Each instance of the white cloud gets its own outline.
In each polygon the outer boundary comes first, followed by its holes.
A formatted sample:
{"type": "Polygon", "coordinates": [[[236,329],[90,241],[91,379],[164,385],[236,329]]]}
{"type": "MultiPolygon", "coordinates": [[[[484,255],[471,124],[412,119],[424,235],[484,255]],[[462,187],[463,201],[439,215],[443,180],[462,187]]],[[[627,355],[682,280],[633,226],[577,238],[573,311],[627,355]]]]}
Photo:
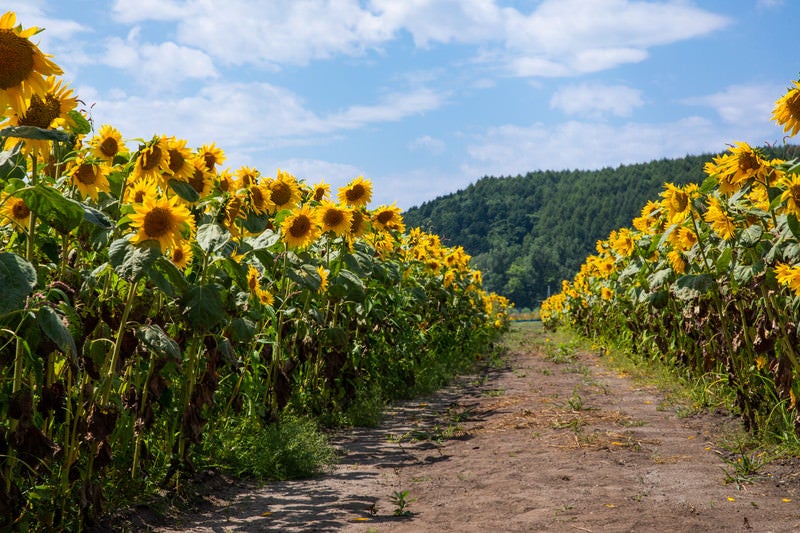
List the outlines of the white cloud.
{"type": "Polygon", "coordinates": [[[701,117],[688,117],[666,123],[629,123],[617,126],[599,122],[571,121],[555,125],[535,124],[528,126],[506,125],[490,129],[467,149],[472,160],[461,165],[465,174],[474,176],[523,174],[534,169],[593,169],[648,161],[665,157],[681,157],[687,154],[723,151],[728,143],[739,140],[756,145],[780,138],[780,130],[765,119],[756,129],[745,130],[733,125],[720,125],[701,117]]]}
{"type": "Polygon", "coordinates": [[[593,117],[597,117],[607,113],[623,117],[630,116],[635,108],[642,106],[643,102],[640,91],[623,85],[607,85],[583,83],[579,85],[572,85],[564,87],[554,93],[550,101],[550,106],[561,110],[570,115],[583,115],[593,117]]]}
{"type": "Polygon", "coordinates": [[[218,74],[210,57],[200,50],[178,45],[174,42],[168,41],[157,44],[139,44],[139,28],[135,27],[129,34],[125,41],[114,36],[107,41],[103,63],[126,71],[140,84],[154,91],[174,87],[186,79],[196,79],[217,78],[218,74]]]}
{"type": "Polygon", "coordinates": [[[700,105],[712,107],[726,123],[735,124],[744,129],[755,123],[762,123],[770,118],[775,100],[784,94],[785,88],[777,85],[767,84],[745,84],[729,86],[724,90],[710,95],[685,99],[683,102],[690,105],[700,105]]]}
{"type": "Polygon", "coordinates": [[[429,152],[434,155],[440,155],[446,148],[445,142],[440,139],[434,138],[428,135],[424,135],[415,139],[409,143],[409,149],[413,150],[424,150],[429,152]]]}

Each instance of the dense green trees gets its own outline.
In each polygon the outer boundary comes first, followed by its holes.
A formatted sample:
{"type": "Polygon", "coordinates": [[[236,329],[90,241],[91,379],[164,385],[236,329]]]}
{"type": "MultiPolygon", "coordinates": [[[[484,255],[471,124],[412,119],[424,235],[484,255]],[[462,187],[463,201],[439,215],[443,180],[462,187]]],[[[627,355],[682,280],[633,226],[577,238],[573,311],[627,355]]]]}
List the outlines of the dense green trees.
{"type": "MultiPolygon", "coordinates": [[[[629,225],[647,201],[657,199],[665,182],[683,184],[702,181],[705,177],[702,166],[714,156],[708,154],[588,171],[538,171],[515,177],[484,177],[462,190],[409,209],[403,217],[409,227],[417,226],[442,236],[443,242],[450,246],[462,245],[473,258],[473,266],[483,271],[485,289],[507,295],[519,308],[537,306],[548,294],[559,290],[561,280],[572,278],[588,254],[593,252],[597,240],[606,238],[611,230],[629,225]]],[[[767,148],[769,157],[792,158],[797,147],[767,148]]]]}

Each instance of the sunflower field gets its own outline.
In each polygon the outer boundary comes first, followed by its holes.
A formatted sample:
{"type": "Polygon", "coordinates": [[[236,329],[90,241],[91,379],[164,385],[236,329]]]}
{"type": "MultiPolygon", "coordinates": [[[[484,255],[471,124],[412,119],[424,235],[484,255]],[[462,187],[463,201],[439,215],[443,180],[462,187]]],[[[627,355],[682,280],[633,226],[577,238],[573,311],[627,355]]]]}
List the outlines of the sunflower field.
{"type": "Polygon", "coordinates": [[[280,423],[284,413],[317,418],[345,412],[359,402],[381,402],[436,385],[477,358],[508,325],[508,300],[481,290],[481,276],[462,249],[443,246],[437,236],[406,227],[395,204],[369,210],[373,183],[359,176],[333,194],[326,183],[308,184],[283,171],[267,177],[254,168],[224,169],[225,152],[213,143],[190,149],[185,140],[160,134],[146,140],[128,140],[110,124],[96,130],[67,84],[59,78],[63,71],[30,40],[40,29],[18,26],[14,12],[0,17],[0,305],[0,527],[61,529],[78,528],[96,518],[121,486],[132,492],[173,485],[190,470],[199,444],[218,428],[238,424],[249,431],[280,423]]]}
{"type": "MultiPolygon", "coordinates": [[[[582,333],[679,367],[684,374],[724,388],[733,400],[748,430],[795,441],[800,434],[800,338],[798,334],[798,311],[800,307],[800,162],[796,159],[786,160],[768,159],[760,150],[740,141],[705,165],[706,181],[679,187],[666,182],[658,201],[649,201],[630,227],[613,231],[606,240],[596,243],[596,254],[589,256],[572,281],[562,281],[562,291],[542,303],[542,318],[548,327],[568,322],[582,333]]],[[[784,128],[790,138],[800,130],[800,81],[795,83],[775,104],[772,119],[784,128]]]]}

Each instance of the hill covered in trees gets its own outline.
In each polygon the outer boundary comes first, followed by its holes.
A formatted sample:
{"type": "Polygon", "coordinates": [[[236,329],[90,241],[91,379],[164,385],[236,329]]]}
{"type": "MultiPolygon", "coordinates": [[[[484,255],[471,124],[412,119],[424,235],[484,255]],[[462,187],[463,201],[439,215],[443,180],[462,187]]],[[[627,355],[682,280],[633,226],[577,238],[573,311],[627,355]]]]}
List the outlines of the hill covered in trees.
{"type": "MultiPolygon", "coordinates": [[[[594,170],[538,171],[514,177],[483,177],[463,190],[440,197],[408,210],[403,216],[408,227],[417,226],[441,236],[444,243],[450,246],[461,245],[473,258],[473,266],[483,272],[485,289],[506,295],[520,308],[535,308],[551,292],[559,292],[561,280],[572,278],[588,255],[594,252],[596,241],[607,237],[611,230],[629,226],[648,200],[657,200],[665,182],[679,185],[702,182],[705,178],[703,167],[716,153],[594,170]]],[[[764,149],[768,157],[792,158],[797,146],[764,149]]]]}

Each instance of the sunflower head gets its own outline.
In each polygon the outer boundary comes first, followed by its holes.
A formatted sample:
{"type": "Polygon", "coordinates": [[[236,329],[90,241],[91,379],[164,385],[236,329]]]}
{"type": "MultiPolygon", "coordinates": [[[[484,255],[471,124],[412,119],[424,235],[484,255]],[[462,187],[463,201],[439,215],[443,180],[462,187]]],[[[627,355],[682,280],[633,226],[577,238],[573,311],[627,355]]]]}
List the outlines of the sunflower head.
{"type": "Polygon", "coordinates": [[[344,206],[338,206],[330,202],[324,202],[319,208],[319,217],[321,228],[324,233],[330,232],[338,236],[344,235],[350,231],[353,215],[352,210],[344,206]]]}
{"type": "Polygon", "coordinates": [[[77,188],[83,197],[90,197],[96,202],[98,199],[98,192],[110,192],[110,185],[108,181],[107,176],[110,170],[108,166],[101,162],[89,160],[83,155],[76,158],[72,163],[68,173],[72,177],[72,182],[77,188]]]}
{"type": "Polygon", "coordinates": [[[102,159],[109,162],[113,162],[114,157],[119,154],[127,153],[127,148],[124,143],[120,132],[112,126],[105,124],[100,129],[97,135],[92,138],[89,144],[92,151],[92,155],[99,159],[102,159]]]}
{"type": "Polygon", "coordinates": [[[194,158],[190,165],[192,172],[187,178],[186,180],[198,194],[200,198],[202,198],[208,195],[212,189],[213,179],[213,174],[208,170],[203,161],[198,158],[194,158]]]}
{"type": "Polygon", "coordinates": [[[275,205],[271,198],[271,191],[264,185],[254,183],[249,187],[247,188],[248,198],[248,204],[251,210],[257,214],[264,214],[274,212],[275,208],[275,205]]]}
{"type": "Polygon", "coordinates": [[[214,143],[204,145],[198,150],[197,154],[204,162],[207,169],[211,172],[215,172],[216,166],[225,161],[225,156],[224,151],[216,146],[214,143]]]}
{"type": "Polygon", "coordinates": [[[283,209],[292,209],[297,205],[301,198],[301,193],[297,182],[294,176],[282,170],[278,169],[276,178],[268,181],[266,185],[270,191],[271,195],[270,197],[275,206],[275,210],[279,211],[283,209]]]}
{"type": "Polygon", "coordinates": [[[259,171],[257,169],[243,166],[236,170],[235,175],[239,186],[245,188],[249,188],[250,186],[259,184],[261,176],[259,171]]]}
{"type": "Polygon", "coordinates": [[[304,248],[315,242],[319,236],[321,231],[318,224],[318,215],[309,205],[304,205],[293,211],[283,222],[281,226],[281,237],[288,247],[292,249],[304,248]]]}
{"type": "Polygon", "coordinates": [[[347,205],[355,207],[361,207],[365,206],[370,202],[372,194],[372,185],[369,180],[365,180],[362,176],[359,176],[344,187],[339,189],[339,198],[341,202],[347,205]]]}
{"type": "Polygon", "coordinates": [[[372,216],[372,220],[373,226],[382,231],[386,231],[393,230],[401,232],[401,233],[405,231],[405,226],[402,219],[400,208],[393,204],[389,206],[384,205],[375,210],[372,216]]]}
{"type": "Polygon", "coordinates": [[[328,288],[328,283],[329,271],[321,265],[317,267],[317,272],[320,278],[320,284],[317,291],[320,293],[326,292],[328,288]]]}
{"type": "Polygon", "coordinates": [[[130,242],[137,243],[149,240],[155,240],[159,242],[162,252],[168,248],[173,249],[181,245],[182,241],[193,233],[194,223],[190,213],[185,205],[181,204],[179,197],[174,196],[170,198],[163,198],[145,197],[142,203],[133,205],[135,213],[128,215],[138,232],[130,242]]]}
{"type": "Polygon", "coordinates": [[[321,203],[330,199],[330,185],[324,182],[320,182],[312,186],[311,197],[314,201],[321,203]]]}
{"type": "Polygon", "coordinates": [[[772,119],[779,125],[784,127],[784,131],[793,137],[800,129],[800,81],[793,81],[794,87],[789,89],[786,94],[779,99],[776,103],[772,115],[772,119]]]}
{"type": "Polygon", "coordinates": [[[170,161],[168,140],[163,137],[158,136],[144,146],[140,148],[132,174],[133,179],[151,179],[160,184],[164,184],[164,174],[170,173],[170,161]]]}
{"type": "Polygon", "coordinates": [[[27,229],[29,225],[31,211],[25,203],[23,199],[4,194],[0,198],[0,224],[4,225],[8,224],[12,224],[15,229],[19,231],[23,231],[27,229]]]}
{"type": "Polygon", "coordinates": [[[167,150],[169,158],[168,169],[173,178],[182,181],[188,181],[195,171],[194,161],[197,159],[190,149],[186,147],[187,140],[183,139],[178,139],[174,137],[170,137],[166,139],[167,141],[167,150]]]}
{"type": "Polygon", "coordinates": [[[177,267],[182,270],[184,270],[192,260],[193,254],[190,243],[184,241],[170,249],[170,261],[177,267]]]}
{"type": "Polygon", "coordinates": [[[49,60],[51,56],[43,54],[29,38],[38,33],[39,29],[35,27],[24,29],[16,23],[16,13],[8,11],[0,17],[0,71],[0,114],[9,106],[15,114],[23,114],[27,108],[26,102],[36,95],[41,97],[46,94],[48,89],[46,80],[48,76],[60,75],[64,72],[54,63],[49,60]]]}
{"type": "MultiPolygon", "coordinates": [[[[45,129],[51,129],[76,126],[74,122],[67,114],[77,106],[77,98],[73,96],[72,91],[54,77],[49,77],[45,82],[46,88],[43,92],[34,94],[30,97],[24,110],[10,117],[7,125],[16,126],[32,126],[45,129]]],[[[29,153],[35,150],[41,153],[48,153],[50,141],[38,139],[24,139],[24,151],[29,153]]]]}

